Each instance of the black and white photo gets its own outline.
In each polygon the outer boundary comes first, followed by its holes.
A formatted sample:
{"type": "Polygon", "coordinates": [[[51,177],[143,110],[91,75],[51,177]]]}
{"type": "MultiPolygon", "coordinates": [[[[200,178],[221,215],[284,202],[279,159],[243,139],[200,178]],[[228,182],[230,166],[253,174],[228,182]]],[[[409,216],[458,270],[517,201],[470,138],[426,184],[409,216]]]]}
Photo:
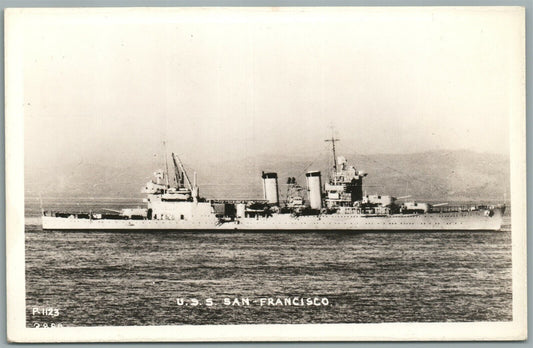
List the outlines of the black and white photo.
{"type": "Polygon", "coordinates": [[[518,7],[364,7],[192,8],[131,8],[7,9],[6,14],[6,139],[8,338],[15,342],[134,341],[520,340],[526,338],[525,55],[525,10],[518,7]]]}

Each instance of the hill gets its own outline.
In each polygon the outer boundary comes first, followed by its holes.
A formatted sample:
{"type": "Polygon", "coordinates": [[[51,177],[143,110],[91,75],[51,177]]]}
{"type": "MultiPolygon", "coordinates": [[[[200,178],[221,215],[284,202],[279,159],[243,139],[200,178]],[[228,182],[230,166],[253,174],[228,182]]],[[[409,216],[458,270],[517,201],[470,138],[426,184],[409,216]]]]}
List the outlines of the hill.
{"type": "MultiPolygon", "coordinates": [[[[372,155],[346,154],[349,163],[368,173],[365,182],[365,192],[371,193],[391,194],[395,196],[411,195],[412,199],[436,201],[502,201],[505,196],[509,196],[509,158],[503,155],[478,153],[469,151],[433,151],[424,153],[404,154],[378,154],[372,155]]],[[[148,161],[124,166],[117,166],[88,163],[66,164],[56,167],[37,168],[27,165],[25,171],[25,190],[28,197],[36,196],[73,198],[78,197],[108,197],[127,198],[142,197],[140,189],[150,178],[156,168],[148,161]]],[[[301,185],[305,185],[304,173],[308,170],[321,170],[326,177],[332,162],[329,154],[323,153],[315,158],[265,155],[239,161],[195,162],[187,163],[186,167],[191,177],[194,169],[197,173],[202,195],[209,198],[248,199],[262,199],[261,171],[276,171],[280,179],[280,194],[284,196],[286,177],[295,176],[301,185]]]]}

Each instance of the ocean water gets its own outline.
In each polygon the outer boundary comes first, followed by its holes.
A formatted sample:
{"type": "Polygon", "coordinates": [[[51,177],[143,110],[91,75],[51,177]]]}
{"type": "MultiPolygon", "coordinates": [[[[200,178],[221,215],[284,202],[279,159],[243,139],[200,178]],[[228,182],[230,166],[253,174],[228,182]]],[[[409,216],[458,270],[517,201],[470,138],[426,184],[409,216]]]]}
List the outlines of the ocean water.
{"type": "MultiPolygon", "coordinates": [[[[27,327],[62,326],[221,324],[439,322],[512,321],[511,235],[508,216],[503,231],[495,232],[345,232],[266,233],[158,232],[43,232],[38,224],[35,205],[27,205],[26,245],[26,303],[27,327]]],[[[63,208],[75,209],[72,204],[63,202],[63,208]]]]}

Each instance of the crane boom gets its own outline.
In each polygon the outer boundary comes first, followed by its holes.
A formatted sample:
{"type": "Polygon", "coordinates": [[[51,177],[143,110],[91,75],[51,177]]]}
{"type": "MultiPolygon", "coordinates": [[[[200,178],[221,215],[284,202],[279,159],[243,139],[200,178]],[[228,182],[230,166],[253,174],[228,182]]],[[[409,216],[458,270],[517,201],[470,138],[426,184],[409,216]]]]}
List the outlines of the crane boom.
{"type": "Polygon", "coordinates": [[[174,156],[174,153],[172,153],[172,158],[174,166],[175,179],[177,188],[179,188],[183,186],[184,185],[183,181],[183,177],[180,173],[179,167],[174,156]]]}
{"type": "Polygon", "coordinates": [[[192,192],[193,188],[187,174],[179,157],[173,153],[172,152],[172,156],[175,167],[178,168],[179,165],[179,168],[182,173],[182,178],[185,178],[185,180],[187,183],[188,188],[189,188],[192,192]],[[177,164],[176,162],[177,159],[177,164]]]}

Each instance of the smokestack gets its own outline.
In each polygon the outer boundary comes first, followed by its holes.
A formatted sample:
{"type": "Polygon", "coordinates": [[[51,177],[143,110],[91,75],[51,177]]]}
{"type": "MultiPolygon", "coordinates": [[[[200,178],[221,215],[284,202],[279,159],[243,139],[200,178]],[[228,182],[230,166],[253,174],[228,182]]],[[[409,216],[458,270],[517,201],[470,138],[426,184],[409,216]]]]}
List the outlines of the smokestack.
{"type": "Polygon", "coordinates": [[[263,172],[262,174],[264,193],[264,199],[270,204],[278,205],[279,203],[278,184],[277,173],[272,172],[268,173],[263,172]]]}
{"type": "Polygon", "coordinates": [[[311,171],[306,173],[307,184],[309,195],[310,207],[313,209],[322,209],[322,204],[321,175],[320,171],[311,171]]]}

